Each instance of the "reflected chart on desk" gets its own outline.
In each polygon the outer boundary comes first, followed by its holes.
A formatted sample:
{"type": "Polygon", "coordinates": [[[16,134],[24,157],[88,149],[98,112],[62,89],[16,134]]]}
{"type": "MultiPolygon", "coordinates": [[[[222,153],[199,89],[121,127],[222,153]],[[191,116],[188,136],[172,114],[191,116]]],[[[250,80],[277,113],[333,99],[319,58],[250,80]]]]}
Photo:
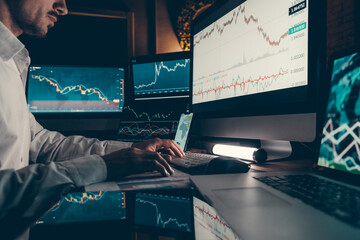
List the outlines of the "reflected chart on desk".
{"type": "Polygon", "coordinates": [[[194,225],[195,239],[218,240],[239,240],[239,238],[236,234],[230,227],[218,214],[215,209],[206,203],[195,197],[193,197],[194,225]]]}
{"type": "Polygon", "coordinates": [[[121,112],[124,104],[124,69],[120,68],[107,68],[77,67],[69,66],[65,67],[59,66],[32,66],[29,71],[27,96],[28,98],[28,105],[31,112],[39,113],[87,112],[121,112]]]}
{"type": "Polygon", "coordinates": [[[101,191],[97,192],[79,192],[66,195],[63,199],[53,206],[53,208],[43,217],[36,223],[40,224],[56,224],[60,223],[83,222],[117,220],[122,220],[126,219],[126,214],[125,193],[120,191],[101,191]]]}
{"type": "Polygon", "coordinates": [[[256,0],[248,0],[219,19],[209,26],[194,34],[193,44],[194,48],[193,71],[193,104],[266,92],[307,85],[307,65],[308,46],[307,37],[309,24],[307,20],[308,16],[307,1],[291,1],[285,0],[263,1],[260,9],[256,0]]]}
{"type": "Polygon", "coordinates": [[[176,230],[188,232],[192,232],[192,214],[191,210],[190,199],[186,197],[174,196],[163,195],[159,194],[137,193],[135,201],[135,224],[145,226],[171,230],[176,230]]]}

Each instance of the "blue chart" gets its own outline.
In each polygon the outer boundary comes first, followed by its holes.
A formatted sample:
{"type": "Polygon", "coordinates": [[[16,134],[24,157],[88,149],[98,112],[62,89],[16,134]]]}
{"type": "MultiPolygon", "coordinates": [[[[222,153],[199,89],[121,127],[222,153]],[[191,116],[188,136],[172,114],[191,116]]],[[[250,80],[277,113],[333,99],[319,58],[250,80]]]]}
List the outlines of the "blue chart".
{"type": "Polygon", "coordinates": [[[34,66],[30,68],[28,80],[28,104],[31,112],[121,112],[124,104],[123,90],[124,82],[124,70],[120,68],[97,68],[75,67],[41,66],[34,66]]]}
{"type": "Polygon", "coordinates": [[[192,231],[191,222],[191,207],[189,198],[182,197],[153,194],[137,193],[135,203],[135,224],[152,227],[156,227],[164,229],[169,229],[190,232],[192,231]]]}
{"type": "Polygon", "coordinates": [[[60,201],[43,217],[36,223],[40,224],[53,224],[57,223],[80,222],[111,220],[121,220],[126,219],[125,193],[118,191],[102,191],[98,192],[86,192],[72,193],[67,195],[60,201]]]}
{"type": "Polygon", "coordinates": [[[118,140],[129,141],[141,141],[147,139],[158,137],[159,138],[168,138],[173,139],[175,135],[178,123],[178,121],[158,121],[154,122],[154,121],[150,122],[146,121],[122,121],[119,128],[118,135],[118,140]]]}
{"type": "Polygon", "coordinates": [[[319,158],[319,165],[345,171],[353,173],[360,174],[360,139],[359,135],[360,123],[360,66],[360,54],[354,54],[335,61],[332,78],[332,84],[327,111],[327,120],[323,132],[323,137],[321,141],[321,146],[319,158]]]}
{"type": "Polygon", "coordinates": [[[162,94],[185,93],[189,93],[190,77],[190,59],[184,59],[182,60],[177,60],[157,62],[152,63],[134,64],[133,65],[134,87],[135,95],[143,95],[162,94]]]}

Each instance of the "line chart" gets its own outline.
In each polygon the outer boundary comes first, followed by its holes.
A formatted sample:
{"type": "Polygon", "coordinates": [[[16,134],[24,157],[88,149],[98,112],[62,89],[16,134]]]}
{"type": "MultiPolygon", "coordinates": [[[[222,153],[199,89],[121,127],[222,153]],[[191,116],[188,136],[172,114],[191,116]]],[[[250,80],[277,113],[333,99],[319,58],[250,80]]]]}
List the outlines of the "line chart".
{"type": "Polygon", "coordinates": [[[306,1],[296,11],[292,3],[286,0],[277,0],[276,4],[272,1],[263,1],[261,9],[256,0],[249,0],[231,9],[224,9],[220,18],[208,20],[209,24],[205,26],[199,25],[194,31],[193,46],[193,88],[195,92],[193,96],[193,105],[221,99],[233,98],[241,96],[304,86],[308,85],[308,44],[307,40],[308,32],[308,11],[306,1]],[[289,14],[290,9],[294,9],[294,14],[289,14]],[[231,89],[237,89],[237,91],[227,91],[231,89]],[[254,82],[254,88],[250,87],[254,82]],[[258,77],[262,80],[257,81],[258,77]],[[277,69],[281,70],[275,73],[277,69]]]}
{"type": "Polygon", "coordinates": [[[269,75],[259,76],[255,78],[251,78],[246,79],[242,77],[238,76],[234,79],[234,77],[229,84],[226,84],[227,75],[223,75],[221,80],[220,78],[214,80],[222,85],[216,85],[216,83],[214,87],[205,86],[199,86],[194,87],[194,91],[193,96],[195,99],[194,101],[200,101],[198,100],[201,96],[201,99],[207,99],[207,101],[217,99],[222,99],[234,96],[249,95],[247,94],[263,92],[270,88],[276,80],[277,81],[280,77],[287,75],[288,71],[280,69],[278,73],[273,74],[269,75]],[[232,90],[232,94],[223,94],[222,92],[226,90],[232,90]],[[208,95],[212,94],[212,96],[208,95]]]}
{"type": "Polygon", "coordinates": [[[159,78],[162,70],[164,69],[168,72],[170,73],[172,72],[176,72],[178,68],[186,68],[191,60],[185,58],[184,63],[176,62],[174,67],[168,67],[163,61],[158,63],[155,63],[155,74],[154,81],[153,81],[148,84],[141,84],[133,87],[136,89],[146,88],[151,86],[157,84],[159,78]]]}
{"type": "Polygon", "coordinates": [[[91,193],[93,192],[85,193],[81,193],[81,195],[77,194],[69,194],[66,196],[60,201],[52,207],[51,211],[55,211],[59,209],[60,208],[62,203],[65,201],[69,203],[84,204],[88,202],[89,201],[95,200],[96,201],[101,200],[104,195],[106,192],[101,191],[98,193],[91,193]]]}
{"type": "Polygon", "coordinates": [[[204,40],[211,37],[212,35],[216,33],[220,35],[223,33],[226,27],[237,23],[240,15],[241,13],[243,16],[243,22],[248,25],[248,24],[253,23],[257,25],[257,29],[259,33],[267,43],[271,46],[279,46],[281,42],[281,40],[285,38],[289,35],[289,31],[286,29],[282,35],[280,36],[278,40],[271,40],[271,38],[268,33],[267,34],[263,27],[258,25],[260,23],[259,22],[258,18],[253,16],[254,15],[249,15],[249,17],[246,16],[246,9],[245,5],[240,5],[237,9],[232,12],[232,15],[230,19],[222,23],[216,22],[214,24],[212,28],[211,29],[204,32],[201,32],[201,34],[196,36],[194,42],[194,48],[204,40]]]}
{"type": "Polygon", "coordinates": [[[150,122],[150,121],[157,120],[165,120],[171,118],[174,112],[172,111],[168,113],[158,113],[150,114],[146,112],[138,113],[132,108],[129,106],[125,106],[124,109],[124,111],[130,111],[136,119],[142,119],[144,118],[150,122]]]}
{"type": "Polygon", "coordinates": [[[126,136],[124,137],[139,139],[137,138],[143,139],[147,139],[155,137],[166,138],[172,138],[176,131],[178,122],[176,121],[168,121],[146,122],[138,121],[132,122],[128,122],[122,121],[118,131],[118,135],[120,138],[126,136]]]}
{"type": "Polygon", "coordinates": [[[135,223],[141,225],[157,227],[165,229],[171,229],[189,232],[191,232],[190,202],[188,198],[172,196],[161,195],[155,194],[145,194],[139,193],[136,194],[135,207],[135,223]]]}
{"type": "MultiPolygon", "coordinates": [[[[75,92],[80,92],[81,95],[85,95],[90,96],[94,94],[98,95],[99,100],[107,102],[107,104],[109,104],[109,100],[108,99],[102,91],[98,88],[88,88],[82,84],[71,86],[62,87],[58,82],[57,80],[43,76],[39,75],[31,75],[32,78],[42,82],[44,81],[49,83],[50,85],[55,87],[56,91],[57,92],[63,95],[70,94],[68,93],[75,92]]],[[[120,100],[115,100],[118,101],[120,100]]]]}
{"type": "Polygon", "coordinates": [[[133,71],[135,95],[161,94],[180,93],[189,91],[190,78],[190,59],[183,59],[179,60],[164,61],[150,63],[132,64],[133,71]]]}

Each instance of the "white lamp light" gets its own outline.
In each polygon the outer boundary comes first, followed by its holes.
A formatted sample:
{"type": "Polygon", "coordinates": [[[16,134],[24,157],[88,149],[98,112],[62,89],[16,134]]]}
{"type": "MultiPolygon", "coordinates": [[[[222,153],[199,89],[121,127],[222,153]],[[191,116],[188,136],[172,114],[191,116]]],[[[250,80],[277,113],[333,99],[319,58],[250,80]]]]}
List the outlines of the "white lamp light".
{"type": "Polygon", "coordinates": [[[212,149],[213,154],[226,156],[240,158],[246,160],[250,160],[259,163],[265,162],[267,157],[267,154],[265,150],[261,148],[257,148],[247,147],[228,145],[222,144],[215,144],[212,149]]]}

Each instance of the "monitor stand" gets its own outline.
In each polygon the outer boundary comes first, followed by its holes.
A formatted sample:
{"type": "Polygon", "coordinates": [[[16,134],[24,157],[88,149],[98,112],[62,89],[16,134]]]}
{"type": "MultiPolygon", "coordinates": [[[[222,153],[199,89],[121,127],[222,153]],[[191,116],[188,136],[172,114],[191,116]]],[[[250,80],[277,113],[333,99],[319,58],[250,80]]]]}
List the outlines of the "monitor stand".
{"type": "Polygon", "coordinates": [[[260,144],[261,148],[265,150],[267,154],[267,160],[265,161],[271,161],[278,160],[290,157],[290,156],[292,152],[292,148],[290,142],[290,141],[269,140],[260,140],[260,144]]]}

